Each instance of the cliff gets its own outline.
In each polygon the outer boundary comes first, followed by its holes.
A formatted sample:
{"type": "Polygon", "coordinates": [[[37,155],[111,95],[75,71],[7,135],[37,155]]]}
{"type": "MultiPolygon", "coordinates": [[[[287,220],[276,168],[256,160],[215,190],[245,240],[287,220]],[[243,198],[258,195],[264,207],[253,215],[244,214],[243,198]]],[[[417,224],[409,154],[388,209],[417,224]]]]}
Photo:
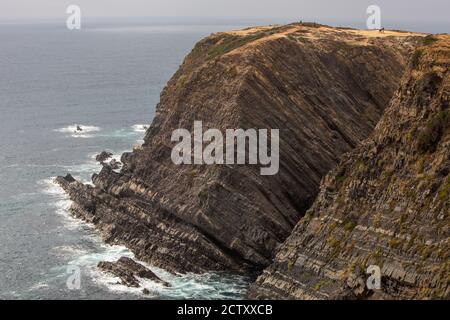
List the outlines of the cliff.
{"type": "Polygon", "coordinates": [[[163,90],[154,120],[147,132],[143,146],[122,156],[123,168],[119,173],[105,165],[102,171],[91,178],[95,186],[85,185],[70,178],[57,177],[57,181],[74,201],[71,210],[75,216],[95,224],[106,242],[124,244],[132,250],[139,259],[174,272],[202,272],[208,270],[226,270],[236,272],[246,272],[268,266],[277,250],[312,203],[318,192],[321,178],[337,164],[340,156],[351,150],[370,134],[396,89],[419,35],[402,32],[384,32],[334,28],[313,24],[293,24],[284,26],[253,28],[232,32],[214,34],[198,43],[163,90]],[[204,128],[280,129],[280,170],[276,176],[262,176],[256,165],[174,165],[171,159],[173,129],[184,128],[192,131],[194,121],[203,121],[204,128]]]}
{"type": "Polygon", "coordinates": [[[450,264],[449,256],[450,200],[450,112],[449,108],[450,90],[450,35],[426,36],[422,45],[415,51],[399,88],[374,131],[360,146],[344,156],[339,165],[323,179],[318,197],[311,208],[295,228],[292,234],[278,251],[274,261],[250,288],[249,298],[311,299],[349,298],[372,299],[386,298],[393,299],[449,298],[450,264]],[[370,265],[379,267],[381,272],[381,289],[368,290],[366,282],[369,276],[366,271],[370,265]]]}

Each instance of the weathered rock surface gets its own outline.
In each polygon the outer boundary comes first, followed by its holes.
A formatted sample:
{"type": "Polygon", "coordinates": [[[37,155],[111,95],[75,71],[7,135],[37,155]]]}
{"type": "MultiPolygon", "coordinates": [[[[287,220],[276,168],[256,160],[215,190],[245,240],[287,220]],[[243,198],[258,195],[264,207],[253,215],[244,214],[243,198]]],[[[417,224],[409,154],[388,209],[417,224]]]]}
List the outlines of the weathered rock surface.
{"type": "Polygon", "coordinates": [[[138,263],[132,259],[127,257],[121,257],[118,261],[114,262],[104,261],[98,263],[98,268],[103,271],[111,274],[121,279],[122,283],[123,284],[130,287],[140,287],[139,278],[151,280],[162,284],[165,286],[170,286],[170,284],[164,281],[157,276],[150,270],[144,266],[138,263]]]}
{"type": "Polygon", "coordinates": [[[111,169],[115,170],[120,169],[121,165],[122,166],[121,162],[114,159],[112,159],[109,163],[108,165],[112,168],[111,169]]]}
{"type": "Polygon", "coordinates": [[[253,298],[308,299],[388,298],[393,299],[449,298],[450,264],[449,256],[450,252],[450,108],[450,35],[440,35],[426,38],[413,55],[409,69],[405,74],[402,83],[373,133],[363,144],[344,156],[339,166],[323,179],[320,194],[313,205],[278,252],[274,261],[250,288],[248,295],[253,298]],[[381,290],[371,291],[366,286],[366,270],[371,264],[381,268],[381,290]]]}
{"type": "Polygon", "coordinates": [[[103,163],[108,159],[110,158],[114,155],[110,152],[104,151],[103,150],[100,154],[96,155],[95,159],[97,159],[95,160],[101,163],[103,163]]]}
{"type": "Polygon", "coordinates": [[[245,272],[269,265],[277,248],[282,244],[318,194],[320,179],[338,163],[339,156],[353,148],[371,132],[395,90],[405,69],[407,59],[419,37],[414,34],[388,31],[381,33],[304,24],[295,24],[279,27],[268,27],[214,34],[198,43],[163,91],[153,123],[146,133],[144,145],[122,156],[123,167],[119,174],[107,166],[92,178],[95,187],[59,177],[58,181],[74,202],[71,211],[75,216],[94,223],[108,243],[121,243],[130,248],[140,260],[176,272],[219,270],[245,272]],[[171,135],[174,129],[185,128],[192,132],[194,120],[203,121],[204,127],[221,129],[280,129],[280,172],[274,176],[261,176],[257,165],[174,165],[171,160],[171,135]]]}

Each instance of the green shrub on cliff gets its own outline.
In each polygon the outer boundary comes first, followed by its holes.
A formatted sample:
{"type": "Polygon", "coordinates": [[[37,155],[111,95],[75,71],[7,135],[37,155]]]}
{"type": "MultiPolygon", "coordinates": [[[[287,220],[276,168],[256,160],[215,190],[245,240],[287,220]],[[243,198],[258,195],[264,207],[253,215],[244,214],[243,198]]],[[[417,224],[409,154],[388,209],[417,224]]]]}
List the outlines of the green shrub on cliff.
{"type": "Polygon", "coordinates": [[[258,31],[245,35],[227,34],[223,34],[221,39],[214,45],[208,50],[207,57],[210,59],[220,56],[240,47],[246,44],[270,35],[283,31],[287,26],[282,26],[280,27],[274,27],[266,30],[262,30],[258,31]]]}
{"type": "Polygon", "coordinates": [[[266,34],[263,32],[257,32],[246,36],[232,35],[228,34],[224,35],[222,39],[215,45],[208,50],[208,58],[211,59],[220,56],[240,47],[248,43],[256,40],[262,38],[266,34]]]}
{"type": "Polygon", "coordinates": [[[424,40],[422,41],[423,45],[429,45],[437,41],[437,37],[436,39],[433,35],[428,35],[422,39],[424,40]]]}
{"type": "Polygon", "coordinates": [[[217,44],[208,50],[208,58],[213,58],[219,56],[232,50],[238,47],[242,41],[241,37],[232,35],[224,35],[222,40],[217,44]]]}
{"type": "Polygon", "coordinates": [[[348,232],[354,231],[352,230],[356,227],[357,223],[353,221],[349,221],[344,224],[344,230],[348,232]]]}

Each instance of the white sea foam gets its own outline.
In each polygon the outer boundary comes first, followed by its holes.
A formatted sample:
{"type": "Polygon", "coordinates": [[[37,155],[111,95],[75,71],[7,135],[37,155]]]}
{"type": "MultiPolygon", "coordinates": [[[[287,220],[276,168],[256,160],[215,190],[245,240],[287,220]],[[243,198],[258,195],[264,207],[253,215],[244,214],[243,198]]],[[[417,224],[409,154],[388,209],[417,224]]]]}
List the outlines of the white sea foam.
{"type": "Polygon", "coordinates": [[[45,289],[49,288],[49,285],[47,283],[43,282],[38,282],[38,283],[30,287],[29,290],[30,291],[45,289]]]}
{"type": "Polygon", "coordinates": [[[68,196],[60,186],[54,181],[55,177],[45,179],[38,182],[43,188],[43,193],[50,195],[54,198],[51,204],[55,208],[55,213],[62,217],[64,226],[65,227],[70,230],[75,230],[80,228],[81,224],[80,220],[74,218],[69,212],[70,207],[72,203],[68,196]]]}
{"type": "Polygon", "coordinates": [[[84,125],[79,125],[82,130],[80,131],[76,129],[78,129],[78,125],[69,125],[69,126],[57,129],[53,131],[64,133],[68,133],[71,137],[78,138],[90,138],[95,137],[93,133],[98,132],[102,129],[100,127],[84,125]]]}
{"type": "Polygon", "coordinates": [[[97,266],[98,262],[103,261],[117,261],[120,257],[124,256],[132,258],[133,254],[125,246],[117,245],[107,245],[102,243],[100,238],[96,233],[90,237],[90,240],[97,245],[99,250],[95,252],[90,252],[76,257],[69,263],[82,267],[86,267],[97,266]]]}
{"type": "Polygon", "coordinates": [[[64,198],[68,199],[68,197],[65,193],[63,189],[54,181],[55,177],[49,177],[51,178],[44,179],[40,181],[37,183],[43,187],[43,191],[45,194],[49,194],[54,196],[58,196],[60,199],[64,198]]]}
{"type": "Polygon", "coordinates": [[[136,124],[132,126],[133,131],[135,132],[142,133],[146,132],[147,128],[148,130],[149,125],[143,124],[136,124]]]}
{"type": "Polygon", "coordinates": [[[91,134],[76,133],[72,133],[71,136],[71,137],[76,138],[92,138],[95,136],[91,134]]]}
{"type": "Polygon", "coordinates": [[[78,125],[74,124],[76,125],[69,125],[69,126],[57,129],[55,129],[55,131],[65,133],[78,133],[83,134],[81,133],[97,132],[101,130],[101,128],[100,127],[84,125],[78,125]],[[80,126],[82,130],[83,131],[78,131],[76,126],[80,126]]]}
{"type": "Polygon", "coordinates": [[[59,256],[80,256],[87,253],[87,250],[82,248],[80,245],[64,245],[66,246],[61,246],[55,247],[51,249],[52,253],[53,253],[59,256]]]}
{"type": "Polygon", "coordinates": [[[76,179],[85,184],[92,184],[91,178],[92,174],[97,173],[101,170],[102,167],[100,163],[95,160],[96,153],[89,157],[84,163],[65,166],[64,165],[64,169],[71,173],[74,177],[76,179]]]}
{"type": "Polygon", "coordinates": [[[101,164],[93,160],[91,160],[81,164],[72,165],[68,166],[64,166],[65,169],[77,178],[76,176],[80,177],[82,179],[89,179],[92,174],[98,172],[102,168],[101,164]]]}

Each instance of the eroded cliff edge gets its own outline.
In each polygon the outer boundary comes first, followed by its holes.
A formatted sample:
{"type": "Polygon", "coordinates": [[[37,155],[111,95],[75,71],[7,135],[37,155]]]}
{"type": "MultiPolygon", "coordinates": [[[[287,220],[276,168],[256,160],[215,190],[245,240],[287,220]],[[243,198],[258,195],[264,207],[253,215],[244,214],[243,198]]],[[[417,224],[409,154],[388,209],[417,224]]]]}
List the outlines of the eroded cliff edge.
{"type": "Polygon", "coordinates": [[[367,299],[386,298],[416,299],[427,298],[449,298],[450,266],[449,256],[450,252],[450,108],[450,35],[425,37],[424,44],[415,51],[401,85],[371,136],[358,147],[346,155],[340,163],[322,182],[320,194],[313,205],[278,252],[274,261],[250,288],[249,297],[256,298],[304,299],[355,298],[367,299]],[[381,290],[368,290],[366,269],[370,264],[381,268],[381,290]]]}
{"type": "Polygon", "coordinates": [[[119,174],[107,166],[92,178],[94,186],[61,177],[56,179],[74,202],[70,210],[75,216],[93,223],[101,232],[106,242],[125,244],[142,260],[159,267],[178,272],[216,270],[243,272],[268,266],[276,251],[311,204],[318,193],[321,178],[338,163],[339,156],[353,148],[371,132],[395,90],[405,69],[406,62],[418,39],[414,34],[388,31],[384,34],[348,29],[338,29],[312,24],[295,24],[283,26],[255,28],[232,32],[214,34],[198,43],[162,92],[155,119],[145,135],[145,144],[122,156],[123,167],[119,174]],[[258,166],[190,165],[174,166],[170,157],[173,145],[170,141],[172,130],[179,128],[192,129],[195,120],[203,121],[203,126],[224,130],[228,128],[280,129],[280,172],[274,176],[260,176],[258,166]]]}

